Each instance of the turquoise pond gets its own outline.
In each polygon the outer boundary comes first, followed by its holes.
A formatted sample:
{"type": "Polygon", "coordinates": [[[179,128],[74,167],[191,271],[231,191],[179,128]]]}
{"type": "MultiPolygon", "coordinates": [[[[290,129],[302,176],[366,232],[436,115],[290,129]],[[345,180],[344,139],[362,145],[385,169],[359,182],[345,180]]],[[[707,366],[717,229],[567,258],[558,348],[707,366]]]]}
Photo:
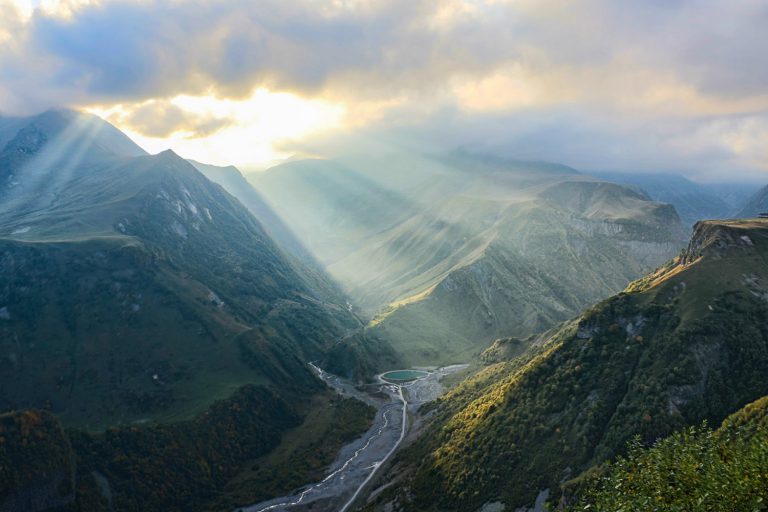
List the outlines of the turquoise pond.
{"type": "Polygon", "coordinates": [[[426,371],[416,370],[396,370],[398,371],[393,371],[382,374],[382,378],[388,381],[395,382],[405,382],[415,380],[425,377],[430,374],[426,371]]]}

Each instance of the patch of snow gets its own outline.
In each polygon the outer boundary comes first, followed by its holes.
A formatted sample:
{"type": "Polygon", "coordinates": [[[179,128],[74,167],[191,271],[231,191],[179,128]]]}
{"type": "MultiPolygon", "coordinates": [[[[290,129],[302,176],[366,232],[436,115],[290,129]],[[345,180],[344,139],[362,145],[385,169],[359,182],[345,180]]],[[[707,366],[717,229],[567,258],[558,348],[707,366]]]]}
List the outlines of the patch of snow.
{"type": "Polygon", "coordinates": [[[190,201],[191,202],[187,202],[187,208],[195,215],[199,215],[199,213],[198,209],[195,204],[190,201]]]}
{"type": "Polygon", "coordinates": [[[0,308],[0,319],[5,320],[10,320],[11,316],[8,307],[3,306],[5,307],[0,308]]]}
{"type": "Polygon", "coordinates": [[[740,236],[740,238],[746,245],[750,246],[754,246],[753,242],[752,241],[749,236],[745,235],[740,236]]]}
{"type": "Polygon", "coordinates": [[[121,222],[120,221],[117,225],[118,230],[122,233],[124,234],[126,233],[126,229],[124,224],[121,222]]]}
{"type": "Polygon", "coordinates": [[[187,229],[180,223],[178,221],[174,220],[170,227],[171,227],[172,231],[179,236],[184,239],[187,239],[188,235],[187,229]]]}
{"type": "Polygon", "coordinates": [[[31,229],[32,228],[28,226],[24,226],[15,230],[10,234],[14,235],[19,234],[23,234],[29,232],[31,229]]]}
{"type": "Polygon", "coordinates": [[[599,332],[599,326],[594,326],[580,325],[575,336],[579,339],[588,339],[592,337],[599,332]]]}
{"type": "Polygon", "coordinates": [[[208,219],[212,221],[212,216],[209,209],[207,208],[203,208],[204,211],[208,219]]]}
{"type": "Polygon", "coordinates": [[[627,322],[625,329],[626,332],[629,337],[634,337],[640,334],[644,325],[646,321],[645,318],[638,314],[635,318],[627,322]]]}
{"type": "Polygon", "coordinates": [[[208,300],[215,304],[216,306],[220,308],[224,306],[225,305],[224,303],[216,293],[212,291],[210,291],[208,295],[208,300]]]}

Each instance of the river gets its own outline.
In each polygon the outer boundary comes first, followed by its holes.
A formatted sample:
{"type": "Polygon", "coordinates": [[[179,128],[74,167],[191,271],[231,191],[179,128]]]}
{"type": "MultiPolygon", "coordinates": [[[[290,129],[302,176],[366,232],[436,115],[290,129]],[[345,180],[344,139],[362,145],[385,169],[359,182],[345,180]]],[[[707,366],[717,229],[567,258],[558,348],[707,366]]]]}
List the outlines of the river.
{"type": "Polygon", "coordinates": [[[422,403],[436,399],[444,390],[439,381],[446,375],[464,369],[468,365],[455,365],[430,371],[426,377],[410,382],[397,384],[386,382],[379,376],[376,384],[367,386],[368,392],[362,391],[347,381],[324,371],[310,363],[311,368],[325,382],[341,395],[355,398],[375,407],[377,411],[373,424],[364,435],[343,447],[323,480],[298,489],[294,494],[240,508],[237,512],[279,512],[284,511],[297,512],[311,510],[315,512],[348,512],[362,497],[367,484],[373,479],[377,472],[396,451],[407,434],[409,413],[414,413],[422,403]]]}

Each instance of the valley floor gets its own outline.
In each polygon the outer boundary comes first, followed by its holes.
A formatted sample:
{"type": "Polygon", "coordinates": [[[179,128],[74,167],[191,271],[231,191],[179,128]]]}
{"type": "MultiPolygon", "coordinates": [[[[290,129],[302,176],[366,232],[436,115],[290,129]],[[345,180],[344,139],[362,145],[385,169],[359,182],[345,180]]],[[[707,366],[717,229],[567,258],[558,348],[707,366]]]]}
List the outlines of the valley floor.
{"type": "Polygon", "coordinates": [[[402,384],[388,383],[379,377],[377,382],[362,390],[352,384],[313,365],[317,375],[342,396],[355,398],[378,409],[373,425],[363,436],[343,447],[323,480],[297,490],[294,494],[277,498],[239,509],[238,512],[272,512],[289,511],[294,512],[306,510],[325,512],[350,510],[356,500],[364,495],[365,488],[379,469],[395,452],[407,433],[409,415],[417,412],[419,406],[440,396],[445,391],[439,381],[445,376],[466,368],[466,365],[455,365],[434,370],[425,378],[402,384]]]}

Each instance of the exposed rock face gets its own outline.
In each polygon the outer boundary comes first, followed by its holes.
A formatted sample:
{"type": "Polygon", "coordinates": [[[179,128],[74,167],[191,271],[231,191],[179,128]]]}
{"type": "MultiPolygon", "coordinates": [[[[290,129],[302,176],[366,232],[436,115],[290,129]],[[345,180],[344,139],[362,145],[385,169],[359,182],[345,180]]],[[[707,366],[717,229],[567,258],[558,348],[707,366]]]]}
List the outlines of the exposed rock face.
{"type": "Polygon", "coordinates": [[[629,282],[674,257],[684,245],[684,231],[673,208],[648,201],[617,186],[588,182],[557,184],[552,194],[544,193],[541,199],[522,206],[511,206],[499,221],[486,246],[465,263],[453,269],[427,293],[413,301],[406,301],[389,311],[370,328],[373,332],[386,339],[411,362],[428,365],[430,359],[445,362],[478,353],[491,340],[505,336],[524,337],[543,331],[576,314],[584,307],[624,288],[629,282]],[[582,198],[578,201],[569,200],[570,192],[582,198]],[[412,346],[414,338],[424,342],[412,346]]]}
{"type": "Polygon", "coordinates": [[[754,249],[755,243],[750,235],[746,230],[749,226],[760,225],[759,221],[745,223],[737,221],[730,222],[722,221],[702,221],[695,224],[690,242],[683,254],[681,260],[684,264],[690,263],[705,255],[714,259],[748,253],[754,249]]]}

